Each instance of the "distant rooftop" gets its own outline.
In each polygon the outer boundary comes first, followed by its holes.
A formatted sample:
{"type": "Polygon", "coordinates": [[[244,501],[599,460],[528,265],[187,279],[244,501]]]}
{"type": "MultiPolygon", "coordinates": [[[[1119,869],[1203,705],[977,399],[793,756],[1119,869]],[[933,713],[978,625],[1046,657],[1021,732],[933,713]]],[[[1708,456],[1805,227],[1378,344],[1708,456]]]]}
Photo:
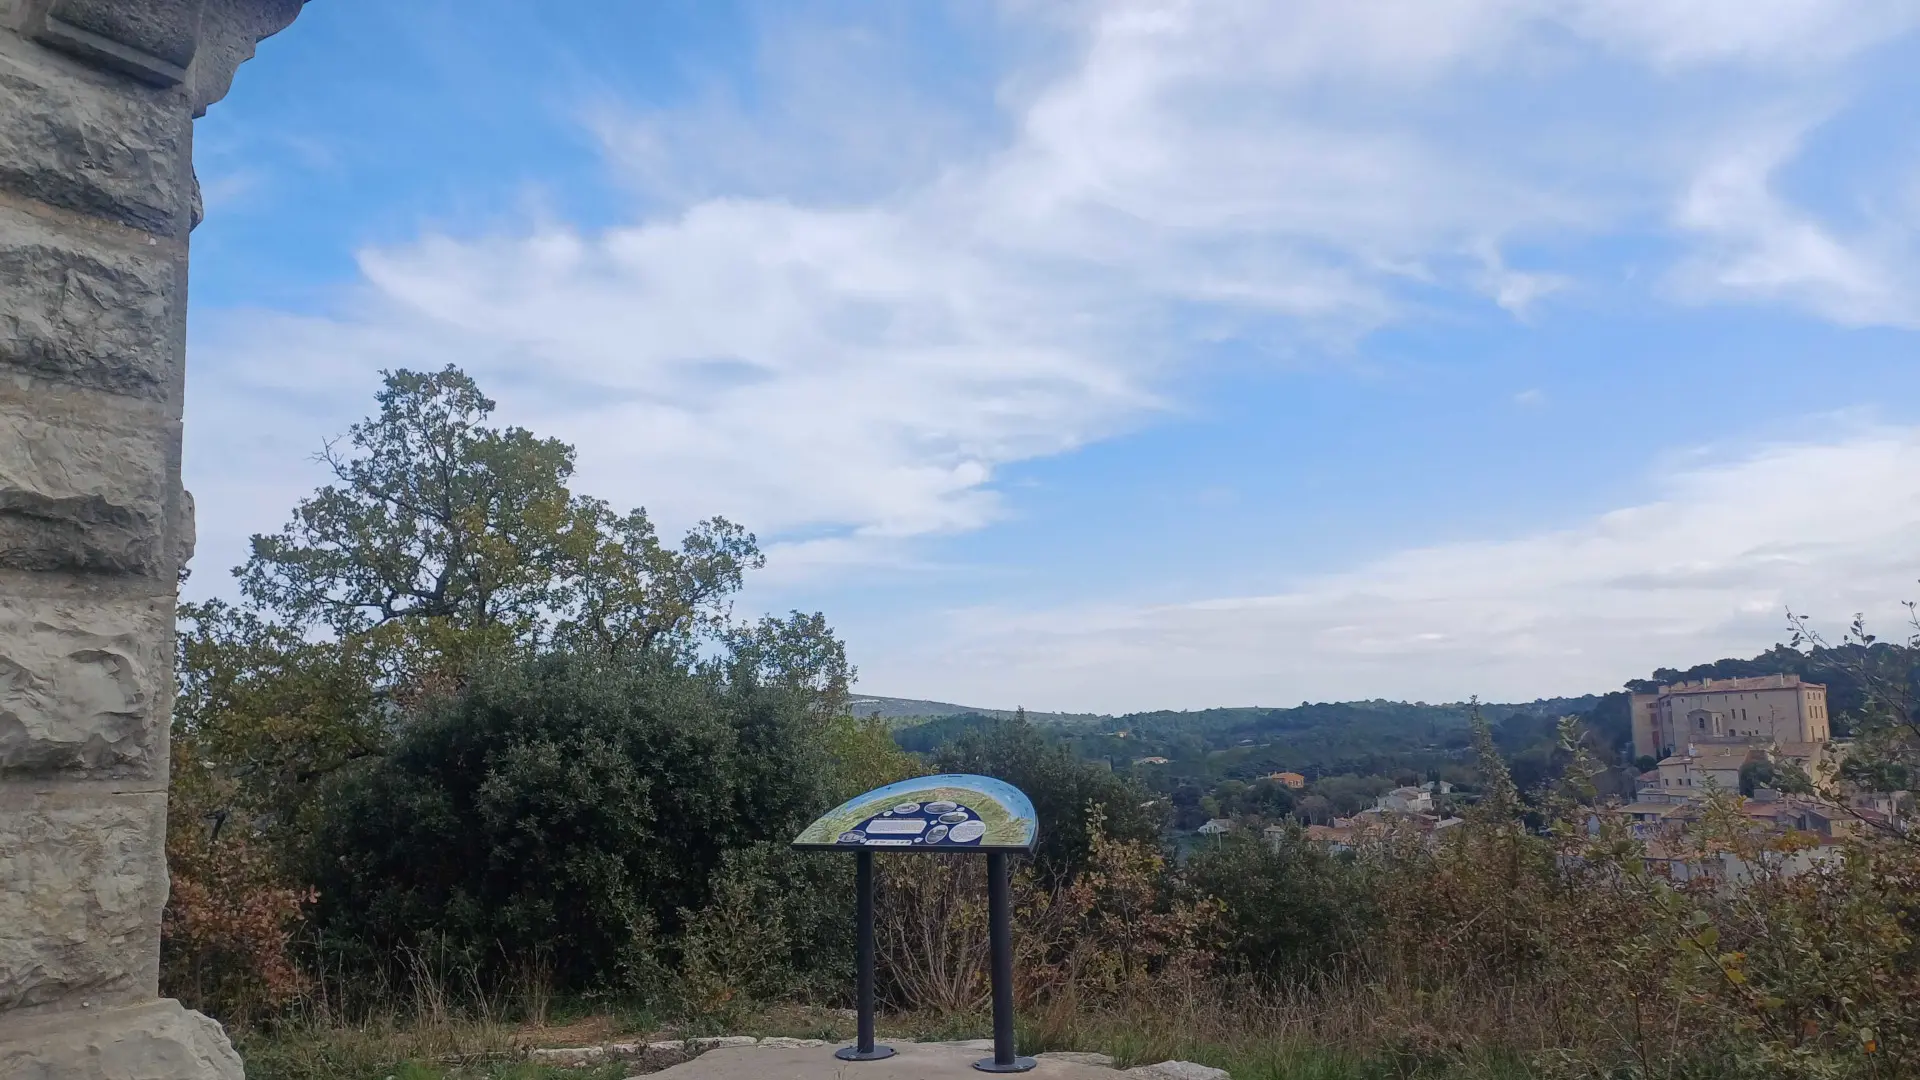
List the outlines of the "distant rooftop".
{"type": "Polygon", "coordinates": [[[1720,679],[1707,679],[1669,684],[1660,688],[1659,694],[1682,694],[1740,692],[1803,687],[1825,690],[1825,685],[1803,681],[1798,675],[1784,674],[1720,679]]]}

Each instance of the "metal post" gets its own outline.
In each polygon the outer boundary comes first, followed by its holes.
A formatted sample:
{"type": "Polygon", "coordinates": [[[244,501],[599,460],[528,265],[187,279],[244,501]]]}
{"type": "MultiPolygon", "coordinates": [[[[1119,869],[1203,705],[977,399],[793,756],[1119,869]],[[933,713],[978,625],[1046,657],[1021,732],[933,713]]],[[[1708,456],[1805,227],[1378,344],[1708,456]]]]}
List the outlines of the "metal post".
{"type": "Polygon", "coordinates": [[[1006,852],[991,850],[988,854],[989,906],[994,1053],[993,1058],[977,1060],[973,1068],[989,1072],[1022,1072],[1035,1068],[1034,1058],[1017,1056],[1014,1029],[1010,875],[1006,852]]]}
{"type": "Polygon", "coordinates": [[[879,1060],[893,1056],[895,1052],[890,1046],[875,1046],[875,980],[874,885],[872,852],[860,849],[857,853],[856,879],[857,899],[857,1037],[856,1046],[838,1049],[835,1055],[838,1059],[853,1061],[879,1060]]]}

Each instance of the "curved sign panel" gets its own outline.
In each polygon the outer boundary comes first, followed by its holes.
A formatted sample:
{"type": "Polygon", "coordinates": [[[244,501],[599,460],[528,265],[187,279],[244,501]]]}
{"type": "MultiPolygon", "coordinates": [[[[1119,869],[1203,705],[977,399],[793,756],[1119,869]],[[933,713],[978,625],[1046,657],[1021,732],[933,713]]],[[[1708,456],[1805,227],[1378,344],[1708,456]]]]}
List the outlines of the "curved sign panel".
{"type": "Polygon", "coordinates": [[[901,781],[857,796],[813,822],[793,842],[793,847],[848,850],[873,849],[951,853],[986,851],[1031,851],[1037,840],[1037,819],[1030,799],[1016,788],[992,777],[964,774],[944,774],[901,781]]]}

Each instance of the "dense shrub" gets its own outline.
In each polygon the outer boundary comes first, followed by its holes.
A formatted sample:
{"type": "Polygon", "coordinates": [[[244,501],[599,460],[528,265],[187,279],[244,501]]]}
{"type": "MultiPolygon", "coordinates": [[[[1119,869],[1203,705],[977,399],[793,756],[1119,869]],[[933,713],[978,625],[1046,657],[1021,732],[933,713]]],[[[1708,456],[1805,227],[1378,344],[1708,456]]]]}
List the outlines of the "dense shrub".
{"type": "Polygon", "coordinates": [[[746,1006],[797,996],[815,999],[843,997],[854,983],[854,862],[848,857],[795,852],[782,842],[763,842],[726,852],[711,884],[711,898],[702,910],[684,913],[679,948],[682,1003],[692,1014],[711,1019],[730,1019],[746,1006]]]}
{"type": "Polygon", "coordinates": [[[1348,963],[1378,923],[1369,865],[1329,853],[1323,845],[1307,841],[1296,831],[1274,841],[1242,831],[1195,852],[1184,867],[1181,891],[1194,898],[1214,898],[1224,904],[1220,943],[1221,958],[1227,969],[1268,982],[1286,977],[1334,970],[1348,963]]]}
{"type": "MultiPolygon", "coordinates": [[[[1097,812],[1083,823],[1090,841],[1086,856],[1070,882],[1057,882],[1027,862],[1014,875],[1016,997],[1024,1004],[1043,1008],[1112,1007],[1126,1001],[1190,988],[1214,966],[1209,949],[1216,935],[1221,905],[1215,899],[1177,894],[1168,887],[1175,879],[1161,849],[1150,841],[1113,839],[1097,812]]],[[[876,860],[880,881],[877,932],[883,998],[894,1008],[944,1015],[976,1014],[986,1007],[989,990],[987,879],[981,860],[895,855],[876,860]]]]}
{"type": "Polygon", "coordinates": [[[1081,761],[1065,746],[1051,742],[1026,719],[1011,719],[973,730],[941,749],[933,759],[941,771],[983,774],[999,778],[1022,790],[1032,800],[1040,825],[1035,870],[1050,882],[1066,881],[1090,856],[1096,821],[1107,837],[1121,841],[1158,842],[1161,818],[1149,795],[1131,781],[1099,765],[1081,761]]]}
{"type": "Polygon", "coordinates": [[[163,914],[162,992],[198,1007],[236,1020],[271,1011],[305,991],[309,981],[296,965],[290,940],[310,893],[286,885],[278,876],[265,850],[238,827],[219,837],[194,816],[176,813],[168,832],[167,855],[171,880],[168,901],[163,914]]]}
{"type": "Polygon", "coordinates": [[[192,738],[177,738],[171,745],[171,774],[166,841],[170,888],[162,919],[161,985],[163,993],[235,1020],[270,1012],[306,990],[310,981],[297,965],[292,941],[311,893],[290,883],[249,820],[230,811],[231,792],[206,769],[192,738]]]}
{"type": "Polygon", "coordinates": [[[536,953],[548,959],[557,986],[578,988],[640,979],[658,969],[657,942],[677,936],[687,917],[709,905],[712,877],[727,851],[770,839],[785,841],[822,805],[822,785],[830,779],[823,726],[803,693],[671,666],[556,655],[480,674],[461,692],[412,724],[386,758],[341,779],[330,788],[306,861],[320,898],[313,917],[324,938],[382,955],[431,937],[468,952],[483,966],[520,964],[536,953]]]}

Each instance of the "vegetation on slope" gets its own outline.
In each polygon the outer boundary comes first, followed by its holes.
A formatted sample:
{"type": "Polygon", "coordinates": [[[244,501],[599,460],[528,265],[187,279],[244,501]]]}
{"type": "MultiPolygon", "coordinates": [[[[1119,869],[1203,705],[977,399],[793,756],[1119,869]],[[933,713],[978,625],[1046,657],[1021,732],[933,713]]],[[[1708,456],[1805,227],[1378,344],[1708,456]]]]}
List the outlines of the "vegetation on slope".
{"type": "MultiPolygon", "coordinates": [[[[569,489],[570,448],[486,423],[491,403],[452,369],[389,375],[378,409],[330,460],[336,475],[241,570],[248,607],[185,606],[169,839],[174,885],[164,922],[163,987],[233,1024],[257,1076],[539,1075],[507,1060],[553,1021],[592,1014],[606,1030],[708,1032],[751,1025],[794,1003],[839,1009],[849,994],[849,861],[785,848],[798,824],[862,789],[938,768],[990,772],[1022,786],[1041,809],[1044,845],[1017,877],[1019,997],[1028,1047],[1107,1049],[1128,1060],[1175,1055],[1230,1065],[1239,1079],[1288,1075],[1622,1077],[1896,1077],[1920,1073],[1920,833],[1866,828],[1807,862],[1808,837],[1754,833],[1721,794],[1686,859],[1738,856],[1751,871],[1737,887],[1673,882],[1636,839],[1588,814],[1621,741],[1619,696],[1498,709],[1365,703],[1036,725],[1025,718],[951,718],[916,755],[885,724],[846,715],[852,667],[819,614],[737,622],[729,602],[760,560],[753,536],[717,518],[665,545],[639,509],[620,514],[569,489]],[[1229,836],[1176,857],[1161,843],[1166,827],[1219,811],[1297,820],[1391,782],[1453,774],[1478,796],[1443,840],[1389,833],[1338,856],[1291,829],[1229,836]],[[1257,774],[1291,765],[1313,779],[1298,796],[1257,774]]],[[[974,860],[880,859],[883,999],[893,1024],[949,1034],[978,1031],[986,1002],[983,881],[974,860]]],[[[1806,673],[1837,670],[1851,680],[1852,783],[1902,786],[1920,759],[1919,627],[1906,643],[1793,641],[1806,673]]]]}

